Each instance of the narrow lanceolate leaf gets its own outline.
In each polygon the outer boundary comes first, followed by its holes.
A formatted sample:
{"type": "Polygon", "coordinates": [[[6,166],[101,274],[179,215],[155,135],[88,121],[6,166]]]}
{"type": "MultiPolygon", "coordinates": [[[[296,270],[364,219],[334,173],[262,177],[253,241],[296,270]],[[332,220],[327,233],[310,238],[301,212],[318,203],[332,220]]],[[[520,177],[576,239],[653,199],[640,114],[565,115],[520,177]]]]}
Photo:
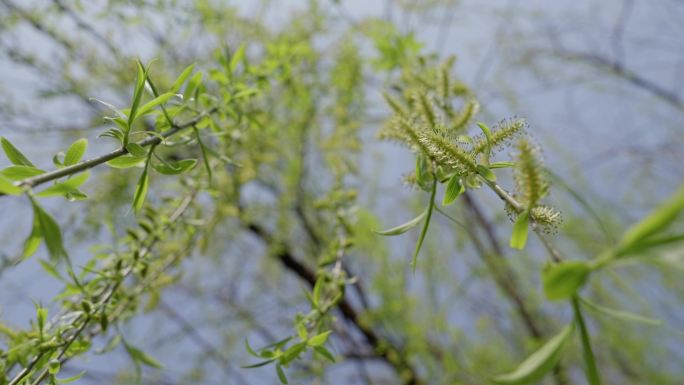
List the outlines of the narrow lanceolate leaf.
{"type": "Polygon", "coordinates": [[[70,383],[76,381],[85,375],[85,373],[87,372],[83,371],[82,372],[74,376],[62,379],[56,378],[56,382],[59,384],[65,384],[70,383]]]}
{"type": "Polygon", "coordinates": [[[492,169],[508,168],[516,166],[514,162],[506,161],[502,161],[500,162],[493,162],[489,164],[489,168],[492,169]]]}
{"type": "Polygon", "coordinates": [[[481,165],[477,165],[476,169],[477,169],[478,174],[485,178],[487,180],[491,182],[495,182],[496,180],[496,176],[488,167],[481,165]]]}
{"type": "Polygon", "coordinates": [[[124,155],[109,161],[106,163],[111,167],[120,169],[134,167],[139,165],[146,160],[146,157],[139,157],[131,155],[124,155]]]}
{"type": "Polygon", "coordinates": [[[13,195],[18,195],[22,194],[23,190],[20,188],[14,185],[12,181],[8,179],[1,175],[0,176],[0,193],[4,194],[13,195]]]}
{"type": "Polygon", "coordinates": [[[163,365],[153,357],[139,349],[127,343],[124,343],[126,350],[133,361],[144,365],[156,368],[163,368],[163,365]]]}
{"type": "Polygon", "coordinates": [[[670,224],[676,220],[682,210],[684,210],[684,183],[673,195],[643,219],[630,227],[625,233],[622,239],[619,243],[618,250],[619,255],[628,253],[630,248],[637,246],[648,238],[667,228],[670,224]]]}
{"type": "Polygon", "coordinates": [[[660,326],[663,322],[660,320],[646,317],[628,312],[620,310],[610,308],[599,305],[591,302],[585,299],[580,297],[580,302],[584,305],[589,309],[595,312],[611,317],[623,320],[625,321],[636,322],[654,326],[660,326]]]}
{"type": "Polygon", "coordinates": [[[243,42],[238,48],[231,58],[229,64],[229,69],[231,73],[234,73],[240,61],[244,58],[246,45],[243,42]]]}
{"type": "Polygon", "coordinates": [[[43,174],[45,171],[36,168],[32,166],[14,165],[16,166],[10,166],[0,171],[0,175],[1,175],[8,179],[15,181],[19,181],[28,178],[43,174]]]}
{"type": "Polygon", "coordinates": [[[162,163],[163,164],[152,164],[152,167],[158,172],[162,174],[169,175],[174,175],[183,173],[195,167],[197,163],[197,159],[184,159],[178,161],[162,163]]]}
{"type": "Polygon", "coordinates": [[[464,186],[460,183],[460,176],[454,174],[449,180],[447,184],[443,200],[441,205],[445,206],[449,205],[454,202],[456,198],[462,194],[465,190],[464,186]]]}
{"type": "Polygon", "coordinates": [[[492,379],[493,383],[499,385],[518,385],[535,384],[556,366],[562,355],[564,348],[569,340],[574,329],[574,323],[565,327],[562,331],[552,338],[520,364],[515,370],[507,374],[500,375],[492,379]]]}
{"type": "Polygon", "coordinates": [[[572,300],[573,309],[575,314],[575,322],[579,329],[583,352],[583,358],[585,362],[585,376],[589,385],[602,385],[602,382],[591,344],[591,341],[588,329],[587,329],[577,297],[575,296],[572,300]]]}
{"type": "Polygon", "coordinates": [[[185,91],[183,95],[183,100],[186,101],[193,97],[194,93],[201,83],[202,78],[202,74],[203,73],[199,72],[193,75],[186,86],[185,91]]]}
{"type": "Polygon", "coordinates": [[[426,211],[426,215],[425,220],[415,248],[411,263],[414,274],[417,266],[417,258],[419,254],[421,248],[427,234],[434,206],[434,199],[436,194],[437,186],[437,181],[435,177],[433,180],[432,189],[429,202],[426,211]]]}
{"type": "Polygon", "coordinates": [[[156,107],[165,103],[176,95],[170,92],[166,93],[160,95],[152,100],[148,102],[139,108],[135,117],[136,119],[145,115],[152,111],[156,107]]]}
{"type": "Polygon", "coordinates": [[[132,125],[137,115],[138,110],[142,97],[145,81],[147,76],[146,71],[140,62],[137,62],[137,66],[138,70],[135,88],[126,126],[124,141],[124,145],[128,144],[128,135],[130,131],[132,125]]]}
{"type": "MultiPolygon", "coordinates": [[[[137,183],[133,202],[132,206],[135,212],[139,211],[142,207],[144,203],[147,194],[149,183],[148,165],[146,165],[137,183]]],[[[149,164],[149,157],[148,162],[149,164]]]]}
{"type": "Polygon", "coordinates": [[[22,255],[22,258],[27,258],[33,255],[37,250],[43,238],[39,220],[38,221],[38,217],[34,212],[34,217],[32,226],[32,230],[30,234],[24,243],[22,255]]]}
{"type": "Polygon", "coordinates": [[[12,164],[23,166],[27,166],[34,167],[34,165],[13,145],[10,141],[3,137],[0,137],[0,143],[7,157],[12,164]]]}
{"type": "Polygon", "coordinates": [[[307,342],[308,345],[313,347],[320,346],[324,345],[332,331],[326,331],[310,338],[307,342]]]}
{"type": "Polygon", "coordinates": [[[529,222],[529,211],[525,211],[519,215],[514,224],[512,233],[510,241],[510,247],[521,250],[525,247],[527,240],[528,236],[529,222]]]}
{"type": "Polygon", "coordinates": [[[491,135],[491,131],[489,127],[485,124],[481,122],[475,122],[482,131],[485,137],[485,141],[486,145],[483,152],[483,156],[485,164],[489,163],[489,158],[491,154],[491,145],[492,140],[491,135]]]}
{"type": "Polygon", "coordinates": [[[84,172],[75,176],[63,182],[57,183],[47,188],[36,194],[36,196],[41,197],[48,197],[64,195],[72,193],[83,194],[77,189],[86,182],[89,177],[89,172],[84,172]]]}
{"type": "Polygon", "coordinates": [[[388,236],[393,236],[402,234],[415,227],[427,216],[427,210],[424,210],[421,214],[409,221],[401,225],[388,229],[380,231],[373,231],[379,235],[388,236]]]}
{"type": "Polygon", "coordinates": [[[276,370],[278,377],[282,384],[288,384],[288,381],[280,364],[277,364],[276,366],[276,370]]]}
{"type": "Polygon", "coordinates": [[[31,202],[34,210],[34,221],[37,219],[40,228],[40,232],[46,244],[50,257],[55,260],[64,257],[68,257],[63,245],[61,229],[57,223],[38,203],[35,199],[31,198],[31,202]]]}
{"type": "Polygon", "coordinates": [[[182,72],[174,82],[170,90],[170,92],[175,93],[177,93],[190,75],[191,75],[193,70],[194,70],[195,64],[193,63],[184,69],[182,72]]]}
{"type": "Polygon", "coordinates": [[[335,361],[334,355],[327,349],[323,346],[316,346],[315,348],[314,346],[314,351],[330,361],[334,363],[335,361]]]}
{"type": "Polygon", "coordinates": [[[131,156],[139,158],[145,158],[147,155],[147,150],[143,147],[136,143],[128,143],[125,148],[131,156]]]}
{"type": "Polygon", "coordinates": [[[65,154],[64,161],[64,166],[69,166],[77,163],[81,160],[84,155],[87,148],[88,141],[84,138],[81,138],[73,143],[69,148],[65,154]]]}

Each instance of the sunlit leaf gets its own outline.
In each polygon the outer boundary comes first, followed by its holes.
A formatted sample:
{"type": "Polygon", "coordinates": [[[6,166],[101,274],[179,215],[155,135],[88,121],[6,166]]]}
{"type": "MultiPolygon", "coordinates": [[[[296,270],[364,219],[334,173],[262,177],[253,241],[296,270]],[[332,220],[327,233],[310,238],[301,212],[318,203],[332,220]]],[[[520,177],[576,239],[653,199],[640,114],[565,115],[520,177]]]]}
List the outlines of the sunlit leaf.
{"type": "Polygon", "coordinates": [[[592,270],[590,264],[584,261],[571,260],[557,263],[547,264],[542,272],[542,280],[545,296],[551,300],[559,300],[569,298],[575,294],[578,289],[582,287],[592,270]]]}
{"type": "Polygon", "coordinates": [[[445,192],[442,203],[443,206],[447,206],[454,202],[456,198],[462,194],[465,190],[464,186],[460,182],[460,176],[454,174],[449,180],[446,187],[445,192]]]}
{"type": "Polygon", "coordinates": [[[82,158],[86,151],[88,143],[87,139],[81,138],[73,143],[68,149],[65,154],[64,161],[64,166],[69,166],[78,163],[82,158]]]}
{"type": "Polygon", "coordinates": [[[23,166],[27,166],[34,167],[34,166],[23,153],[20,152],[10,141],[3,137],[0,137],[0,143],[6,155],[10,162],[16,165],[23,166]]]}
{"type": "Polygon", "coordinates": [[[427,216],[427,210],[424,210],[421,214],[407,222],[401,225],[388,229],[380,231],[373,231],[377,234],[385,236],[393,236],[402,234],[415,227],[427,216]]]}
{"type": "Polygon", "coordinates": [[[512,234],[510,240],[510,247],[521,250],[524,249],[527,242],[529,226],[529,211],[525,211],[519,214],[514,224],[512,234]]]}

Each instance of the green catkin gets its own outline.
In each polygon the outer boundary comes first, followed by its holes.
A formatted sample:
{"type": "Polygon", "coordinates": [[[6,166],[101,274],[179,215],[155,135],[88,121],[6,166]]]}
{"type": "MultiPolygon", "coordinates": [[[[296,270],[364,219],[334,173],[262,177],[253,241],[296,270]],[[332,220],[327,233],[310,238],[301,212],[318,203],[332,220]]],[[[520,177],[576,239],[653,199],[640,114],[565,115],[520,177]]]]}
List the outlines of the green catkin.
{"type": "Polygon", "coordinates": [[[428,97],[425,93],[419,93],[416,98],[418,103],[419,109],[423,118],[432,128],[436,127],[436,116],[431,102],[428,97]]]}
{"type": "Polygon", "coordinates": [[[524,204],[528,207],[532,208],[542,199],[548,194],[549,185],[544,176],[544,171],[540,161],[537,155],[537,150],[529,141],[522,139],[517,143],[516,165],[514,173],[517,192],[524,204]]]}
{"type": "Polygon", "coordinates": [[[562,221],[562,214],[556,209],[550,206],[546,205],[536,205],[530,210],[530,214],[532,218],[546,233],[550,233],[554,231],[562,221]]]}
{"type": "Polygon", "coordinates": [[[450,128],[452,132],[458,132],[464,130],[471,121],[474,116],[479,112],[480,106],[478,102],[473,98],[466,101],[464,105],[453,120],[450,128]]]}
{"type": "MultiPolygon", "coordinates": [[[[504,120],[495,126],[492,130],[490,140],[491,148],[494,149],[505,144],[518,135],[524,132],[527,126],[526,120],[519,118],[514,118],[512,119],[504,120]]],[[[479,136],[473,147],[473,152],[480,154],[484,152],[488,146],[487,139],[483,136],[479,136]]]]}
{"type": "Polygon", "coordinates": [[[472,154],[462,149],[441,135],[430,131],[422,131],[417,133],[418,139],[426,150],[429,157],[437,162],[438,165],[444,165],[456,169],[459,174],[465,175],[477,172],[477,166],[474,158],[472,154]]]}
{"type": "Polygon", "coordinates": [[[404,116],[407,114],[405,109],[397,99],[385,92],[383,92],[383,96],[388,105],[390,106],[395,113],[399,115],[404,116]]]}

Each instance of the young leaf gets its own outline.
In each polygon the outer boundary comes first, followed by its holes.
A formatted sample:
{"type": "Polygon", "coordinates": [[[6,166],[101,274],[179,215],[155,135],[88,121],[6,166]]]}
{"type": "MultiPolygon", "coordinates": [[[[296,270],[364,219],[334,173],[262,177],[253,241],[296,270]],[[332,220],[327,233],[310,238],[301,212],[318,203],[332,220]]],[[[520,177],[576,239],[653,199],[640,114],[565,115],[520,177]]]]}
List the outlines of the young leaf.
{"type": "Polygon", "coordinates": [[[315,352],[321,355],[325,358],[334,363],[335,361],[334,355],[327,349],[323,346],[317,346],[313,348],[315,352]]]}
{"type": "Polygon", "coordinates": [[[126,149],[131,156],[138,158],[145,158],[147,155],[147,150],[143,147],[136,143],[129,143],[126,145],[126,149]]]}
{"type": "Polygon", "coordinates": [[[276,366],[276,370],[278,377],[282,384],[288,384],[288,381],[280,364],[277,364],[276,366]]]}
{"type": "Polygon", "coordinates": [[[572,302],[573,308],[575,315],[575,322],[579,328],[583,351],[583,356],[585,363],[585,375],[589,384],[590,385],[601,385],[602,383],[591,345],[590,337],[578,301],[577,297],[573,297],[572,302]]]}
{"type": "Polygon", "coordinates": [[[630,321],[637,322],[654,326],[659,326],[663,324],[662,320],[654,319],[627,312],[606,307],[595,304],[585,299],[580,297],[580,302],[584,305],[589,309],[595,312],[626,321],[630,321]]]}
{"type": "Polygon", "coordinates": [[[232,56],[229,63],[229,69],[231,73],[234,73],[239,63],[243,58],[245,53],[245,47],[246,47],[244,43],[242,43],[235,52],[232,56]]]}
{"type": "Polygon", "coordinates": [[[55,266],[54,266],[50,263],[46,261],[39,259],[39,262],[43,269],[50,275],[57,279],[62,280],[62,278],[55,266]]]}
{"type": "Polygon", "coordinates": [[[442,203],[443,206],[447,206],[454,202],[456,198],[462,194],[465,190],[464,186],[460,182],[460,177],[457,175],[453,175],[449,180],[447,184],[444,197],[442,203]]]}
{"type": "Polygon", "coordinates": [[[300,342],[290,346],[283,354],[280,360],[280,365],[286,365],[299,356],[303,352],[306,350],[307,342],[300,342]]]}
{"type": "Polygon", "coordinates": [[[45,171],[36,168],[32,166],[14,165],[16,166],[10,166],[0,171],[0,175],[4,176],[6,178],[11,180],[18,181],[28,178],[43,174],[45,171]]]}
{"type": "Polygon", "coordinates": [[[162,174],[169,175],[174,175],[183,173],[195,167],[197,163],[197,159],[185,159],[177,161],[158,164],[152,164],[152,167],[158,172],[162,174]]]}
{"type": "Polygon", "coordinates": [[[510,241],[510,247],[521,250],[525,247],[527,240],[528,236],[529,220],[529,211],[525,211],[519,215],[514,224],[512,233],[510,241]]]}
{"type": "Polygon", "coordinates": [[[495,182],[496,180],[496,175],[487,167],[483,165],[477,165],[476,167],[478,174],[485,178],[487,180],[491,182],[495,182]]]}
{"type": "Polygon", "coordinates": [[[12,181],[1,175],[0,176],[0,193],[10,195],[19,195],[23,193],[23,190],[19,187],[15,186],[12,181]]]}
{"type": "Polygon", "coordinates": [[[149,176],[148,172],[149,162],[149,157],[141,175],[136,186],[134,198],[132,206],[135,212],[139,211],[142,207],[147,194],[148,189],[149,185],[149,176]]]}
{"type": "Polygon", "coordinates": [[[271,359],[254,364],[251,365],[241,366],[241,368],[246,368],[244,369],[251,368],[255,368],[264,366],[269,364],[275,361],[276,359],[274,358],[272,359],[271,359]]]}
{"type": "Polygon", "coordinates": [[[143,364],[151,367],[158,368],[163,368],[163,365],[158,361],[148,354],[137,348],[125,342],[124,343],[125,348],[131,358],[134,362],[143,364]]]}
{"type": "Polygon", "coordinates": [[[482,131],[485,137],[486,141],[486,145],[483,152],[484,163],[487,164],[489,163],[489,158],[491,154],[491,144],[492,140],[491,135],[491,131],[489,127],[484,123],[480,122],[475,122],[482,131]]]}
{"type": "Polygon", "coordinates": [[[134,167],[140,165],[147,157],[138,157],[130,155],[125,155],[108,161],[106,164],[114,168],[120,169],[134,167]]]}
{"type": "Polygon", "coordinates": [[[193,130],[199,146],[202,153],[202,156],[205,169],[207,172],[210,185],[212,181],[212,171],[209,162],[208,151],[202,140],[197,127],[193,125],[193,130]]]}
{"type": "Polygon", "coordinates": [[[142,97],[145,82],[147,75],[146,71],[140,62],[138,60],[137,65],[138,71],[137,76],[136,83],[127,122],[125,131],[124,142],[124,146],[128,144],[128,136],[132,125],[137,115],[137,111],[139,107],[142,97]]]}
{"type": "Polygon", "coordinates": [[[37,219],[40,227],[40,232],[45,241],[49,254],[52,259],[56,260],[62,257],[69,257],[63,246],[61,230],[56,221],[46,212],[43,209],[33,198],[30,198],[34,211],[34,215],[37,219]]]}
{"type": "Polygon", "coordinates": [[[0,143],[7,157],[13,165],[26,166],[34,167],[34,165],[13,145],[10,141],[3,137],[0,137],[0,143]]]}
{"type": "Polygon", "coordinates": [[[326,331],[310,338],[307,342],[308,345],[313,347],[320,346],[324,345],[332,331],[326,331]]]}
{"type": "Polygon", "coordinates": [[[392,228],[380,231],[374,231],[376,234],[386,236],[393,236],[402,234],[411,229],[417,226],[427,215],[427,209],[420,214],[418,216],[403,224],[392,228]]]}
{"type": "Polygon", "coordinates": [[[559,333],[548,341],[540,348],[526,359],[511,373],[500,375],[492,379],[493,383],[499,385],[516,385],[535,384],[556,366],[562,355],[563,350],[570,338],[574,329],[574,323],[567,326],[559,333]]]}
{"type": "Polygon", "coordinates": [[[503,161],[501,162],[494,162],[489,164],[489,169],[494,169],[507,168],[514,167],[516,163],[507,161],[503,161]]]}
{"type": "Polygon", "coordinates": [[[592,270],[589,263],[582,261],[572,260],[553,264],[546,265],[542,272],[542,280],[544,292],[548,299],[555,300],[567,299],[574,295],[581,286],[585,283],[588,276],[592,270]]]}
{"type": "Polygon", "coordinates": [[[660,205],[643,219],[630,227],[625,233],[618,247],[618,255],[622,255],[628,253],[629,249],[638,245],[649,237],[667,228],[678,216],[681,211],[684,210],[684,184],[682,184],[678,190],[668,199],[660,205]]]}
{"type": "Polygon", "coordinates": [[[64,166],[69,166],[78,163],[82,158],[86,151],[88,142],[86,138],[81,138],[73,143],[69,148],[65,154],[64,161],[64,166]]]}
{"type": "Polygon", "coordinates": [[[426,210],[426,217],[418,240],[415,248],[411,263],[414,274],[417,266],[417,258],[427,233],[429,226],[432,213],[434,206],[434,199],[436,194],[437,186],[436,187],[437,182],[436,177],[433,181],[431,194],[427,209],[426,210]]]}
{"type": "Polygon", "coordinates": [[[36,194],[36,196],[41,197],[48,197],[60,195],[74,194],[81,195],[85,195],[77,189],[89,178],[89,172],[83,172],[63,182],[55,184],[47,188],[36,194]]]}
{"type": "Polygon", "coordinates": [[[176,95],[170,92],[168,93],[162,94],[140,107],[135,118],[136,119],[145,115],[149,113],[155,107],[162,104],[166,103],[170,99],[176,95]]]}
{"type": "Polygon", "coordinates": [[[183,95],[183,101],[187,101],[194,96],[195,91],[199,86],[201,82],[202,78],[202,74],[203,73],[199,72],[194,74],[186,86],[185,91],[183,95]]]}
{"type": "Polygon", "coordinates": [[[27,258],[33,255],[37,250],[40,245],[41,241],[43,237],[38,217],[34,212],[34,217],[32,226],[32,230],[28,238],[25,240],[22,255],[23,259],[27,258]]]}
{"type": "Polygon", "coordinates": [[[186,80],[192,73],[195,67],[195,62],[184,69],[182,72],[174,82],[169,92],[173,93],[177,93],[180,89],[183,84],[186,80]]]}

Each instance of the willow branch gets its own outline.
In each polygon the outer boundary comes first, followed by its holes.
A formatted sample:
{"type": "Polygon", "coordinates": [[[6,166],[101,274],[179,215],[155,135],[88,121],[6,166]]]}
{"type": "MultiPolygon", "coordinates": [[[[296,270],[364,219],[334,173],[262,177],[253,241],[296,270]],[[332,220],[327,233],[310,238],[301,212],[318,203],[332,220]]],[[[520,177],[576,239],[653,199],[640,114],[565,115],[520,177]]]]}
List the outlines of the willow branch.
{"type": "MultiPolygon", "coordinates": [[[[129,153],[126,148],[122,147],[109,153],[87,160],[82,161],[76,164],[15,182],[16,186],[29,189],[48,182],[56,180],[63,177],[74,175],[120,157],[129,153]]],[[[189,121],[179,125],[175,125],[168,130],[163,132],[158,135],[152,136],[135,143],[142,147],[146,147],[160,144],[165,139],[185,129],[197,124],[202,118],[217,111],[215,107],[207,112],[201,113],[189,121]]],[[[5,195],[0,192],[0,196],[5,195]]]]}

